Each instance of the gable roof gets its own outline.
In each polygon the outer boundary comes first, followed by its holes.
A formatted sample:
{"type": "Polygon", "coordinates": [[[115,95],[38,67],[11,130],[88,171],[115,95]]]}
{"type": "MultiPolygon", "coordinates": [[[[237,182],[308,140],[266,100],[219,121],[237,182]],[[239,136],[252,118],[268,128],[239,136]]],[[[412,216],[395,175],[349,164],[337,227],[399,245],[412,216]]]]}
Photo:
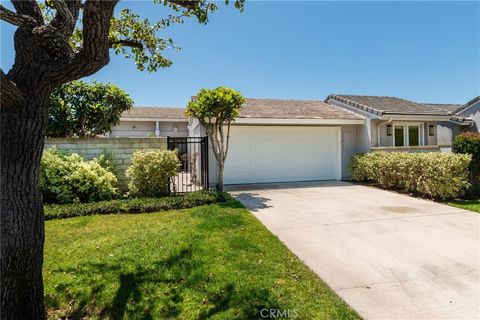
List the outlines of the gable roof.
{"type": "Polygon", "coordinates": [[[465,110],[476,104],[478,102],[480,102],[480,96],[477,96],[468,102],[464,105],[457,109],[455,112],[457,114],[464,111],[465,110]]]}
{"type": "Polygon", "coordinates": [[[181,119],[187,121],[187,118],[184,113],[186,109],[182,108],[155,107],[135,107],[128,111],[124,111],[121,115],[121,117],[126,119],[131,118],[145,118],[166,119],[174,119],[178,120],[181,119]]]}
{"type": "Polygon", "coordinates": [[[416,115],[447,116],[451,114],[451,112],[434,106],[429,106],[404,99],[396,97],[380,96],[341,95],[333,94],[328,96],[325,100],[327,102],[332,99],[371,113],[379,115],[389,114],[406,115],[416,115]]]}
{"type": "Polygon", "coordinates": [[[264,118],[287,119],[339,119],[360,120],[364,118],[355,113],[319,100],[303,100],[281,99],[269,99],[247,98],[242,107],[239,118],[264,118]]]}

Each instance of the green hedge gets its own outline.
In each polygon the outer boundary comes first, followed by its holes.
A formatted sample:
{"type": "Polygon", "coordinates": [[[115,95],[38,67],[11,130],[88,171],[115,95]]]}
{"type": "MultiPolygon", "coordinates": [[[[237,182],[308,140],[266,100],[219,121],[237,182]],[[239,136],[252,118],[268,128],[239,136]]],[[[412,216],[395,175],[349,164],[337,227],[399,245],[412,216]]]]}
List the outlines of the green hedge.
{"type": "Polygon", "coordinates": [[[57,204],[45,205],[44,210],[45,219],[47,220],[90,215],[103,214],[136,213],[143,213],[188,208],[203,205],[226,201],[232,198],[227,193],[216,191],[197,191],[181,196],[172,196],[157,198],[137,198],[118,200],[103,201],[94,203],[76,204],[57,204]]]}
{"type": "Polygon", "coordinates": [[[452,148],[455,153],[469,154],[472,155],[472,160],[470,164],[470,182],[472,186],[469,192],[472,194],[480,194],[480,133],[468,132],[456,136],[453,142],[452,148]]]}
{"type": "Polygon", "coordinates": [[[471,155],[447,153],[427,153],[373,152],[374,153],[357,154],[352,159],[350,167],[352,179],[356,181],[370,182],[375,183],[384,188],[391,188],[400,189],[419,194],[432,198],[441,199],[455,198],[461,196],[469,186],[469,173],[468,169],[471,159],[471,155]]]}
{"type": "MultiPolygon", "coordinates": [[[[74,153],[64,153],[53,147],[44,151],[41,160],[41,167],[39,179],[39,185],[45,202],[50,203],[70,203],[89,202],[114,199],[118,194],[118,189],[116,188],[117,180],[114,174],[103,167],[101,163],[96,159],[88,161],[78,154],[74,153]]],[[[105,159],[100,159],[104,163],[105,159]]]]}

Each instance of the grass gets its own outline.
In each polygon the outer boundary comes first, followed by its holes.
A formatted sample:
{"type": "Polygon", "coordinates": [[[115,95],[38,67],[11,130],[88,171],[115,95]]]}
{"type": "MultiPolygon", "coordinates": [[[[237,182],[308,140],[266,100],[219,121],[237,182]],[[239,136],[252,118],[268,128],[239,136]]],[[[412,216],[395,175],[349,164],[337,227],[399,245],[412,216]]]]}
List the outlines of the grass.
{"type": "Polygon", "coordinates": [[[149,214],[127,215],[107,215],[87,216],[46,222],[46,242],[44,268],[45,292],[48,315],[51,319],[229,319],[261,319],[261,309],[289,310],[298,319],[359,319],[358,315],[344,302],[238,202],[230,201],[226,203],[214,204],[188,209],[149,214]]]}
{"type": "Polygon", "coordinates": [[[453,201],[448,203],[449,205],[468,210],[480,213],[480,199],[475,199],[477,200],[463,200],[453,201]]]}

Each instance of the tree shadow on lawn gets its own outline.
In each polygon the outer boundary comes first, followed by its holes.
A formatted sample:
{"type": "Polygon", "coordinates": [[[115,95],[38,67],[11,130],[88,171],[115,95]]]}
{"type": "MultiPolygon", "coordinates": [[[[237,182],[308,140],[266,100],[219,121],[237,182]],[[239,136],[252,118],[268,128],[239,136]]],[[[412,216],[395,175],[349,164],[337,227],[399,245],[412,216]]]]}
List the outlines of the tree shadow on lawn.
{"type": "MultiPolygon", "coordinates": [[[[81,297],[69,296],[67,300],[76,300],[75,306],[65,315],[67,319],[80,319],[90,316],[100,316],[100,318],[115,319],[133,318],[140,319],[175,318],[180,317],[182,313],[185,295],[189,293],[190,301],[193,293],[196,298],[203,298],[203,302],[189,306],[198,309],[197,319],[209,319],[215,315],[225,312],[233,313],[235,318],[259,318],[260,309],[282,309],[279,303],[268,288],[241,286],[237,283],[216,279],[196,255],[196,249],[190,245],[181,247],[167,258],[145,265],[130,259],[125,259],[114,264],[88,262],[75,268],[57,269],[56,272],[69,273],[86,280],[87,284],[83,283],[83,287],[89,288],[89,292],[81,297]],[[111,302],[106,305],[97,305],[108,299],[105,295],[105,286],[92,278],[92,274],[105,275],[116,273],[119,284],[111,302]],[[102,310],[97,313],[92,314],[92,310],[102,310]],[[164,288],[159,293],[159,287],[164,288]],[[124,265],[130,266],[124,269],[124,265]]],[[[58,284],[57,291],[64,293],[65,285],[58,284]]],[[[50,305],[49,310],[54,306],[50,305]]]]}

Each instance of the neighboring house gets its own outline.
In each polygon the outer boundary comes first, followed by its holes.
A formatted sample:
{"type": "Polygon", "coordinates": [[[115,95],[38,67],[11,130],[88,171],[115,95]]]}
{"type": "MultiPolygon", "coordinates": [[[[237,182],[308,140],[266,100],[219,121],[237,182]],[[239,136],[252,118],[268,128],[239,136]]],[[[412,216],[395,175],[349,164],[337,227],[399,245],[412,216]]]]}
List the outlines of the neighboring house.
{"type": "Polygon", "coordinates": [[[438,144],[441,146],[451,146],[452,141],[455,136],[460,132],[469,130],[473,131],[478,132],[480,128],[480,97],[476,97],[464,105],[456,104],[436,104],[428,103],[425,105],[431,106],[435,108],[439,108],[450,112],[454,115],[467,118],[472,120],[471,125],[467,127],[459,125],[453,122],[442,122],[438,123],[437,129],[438,135],[438,144]]]}
{"type": "Polygon", "coordinates": [[[431,148],[437,149],[444,146],[450,146],[452,141],[439,141],[438,123],[447,123],[459,131],[472,125],[472,121],[461,116],[455,115],[452,111],[431,105],[426,105],[395,97],[367,96],[341,95],[329,95],[325,101],[334,105],[354,111],[366,117],[363,135],[357,137],[356,143],[361,151],[366,151],[383,149],[387,150],[398,149],[416,151],[427,151],[431,148]]]}
{"type": "Polygon", "coordinates": [[[473,123],[471,128],[469,129],[476,132],[480,132],[480,96],[477,96],[455,111],[456,115],[471,119],[472,119],[474,123],[473,123]]]}
{"type": "MultiPolygon", "coordinates": [[[[330,95],[323,101],[262,99],[247,99],[241,111],[240,115],[232,125],[229,152],[225,165],[224,180],[225,184],[326,180],[340,180],[349,176],[348,167],[352,154],[378,150],[413,151],[440,151],[437,128],[439,123],[450,123],[461,128],[470,128],[474,120],[439,107],[425,105],[394,97],[359,96],[347,95],[330,95]]],[[[189,136],[205,136],[205,131],[196,119],[191,119],[189,136]]],[[[215,183],[215,163],[211,161],[210,183],[215,183]]],[[[469,105],[462,109],[467,114],[476,108],[469,105]]]]}
{"type": "Polygon", "coordinates": [[[119,124],[113,127],[109,137],[164,137],[168,136],[179,137],[184,137],[188,136],[188,120],[184,113],[185,109],[183,108],[140,107],[135,107],[129,111],[122,113],[119,124]]]}

